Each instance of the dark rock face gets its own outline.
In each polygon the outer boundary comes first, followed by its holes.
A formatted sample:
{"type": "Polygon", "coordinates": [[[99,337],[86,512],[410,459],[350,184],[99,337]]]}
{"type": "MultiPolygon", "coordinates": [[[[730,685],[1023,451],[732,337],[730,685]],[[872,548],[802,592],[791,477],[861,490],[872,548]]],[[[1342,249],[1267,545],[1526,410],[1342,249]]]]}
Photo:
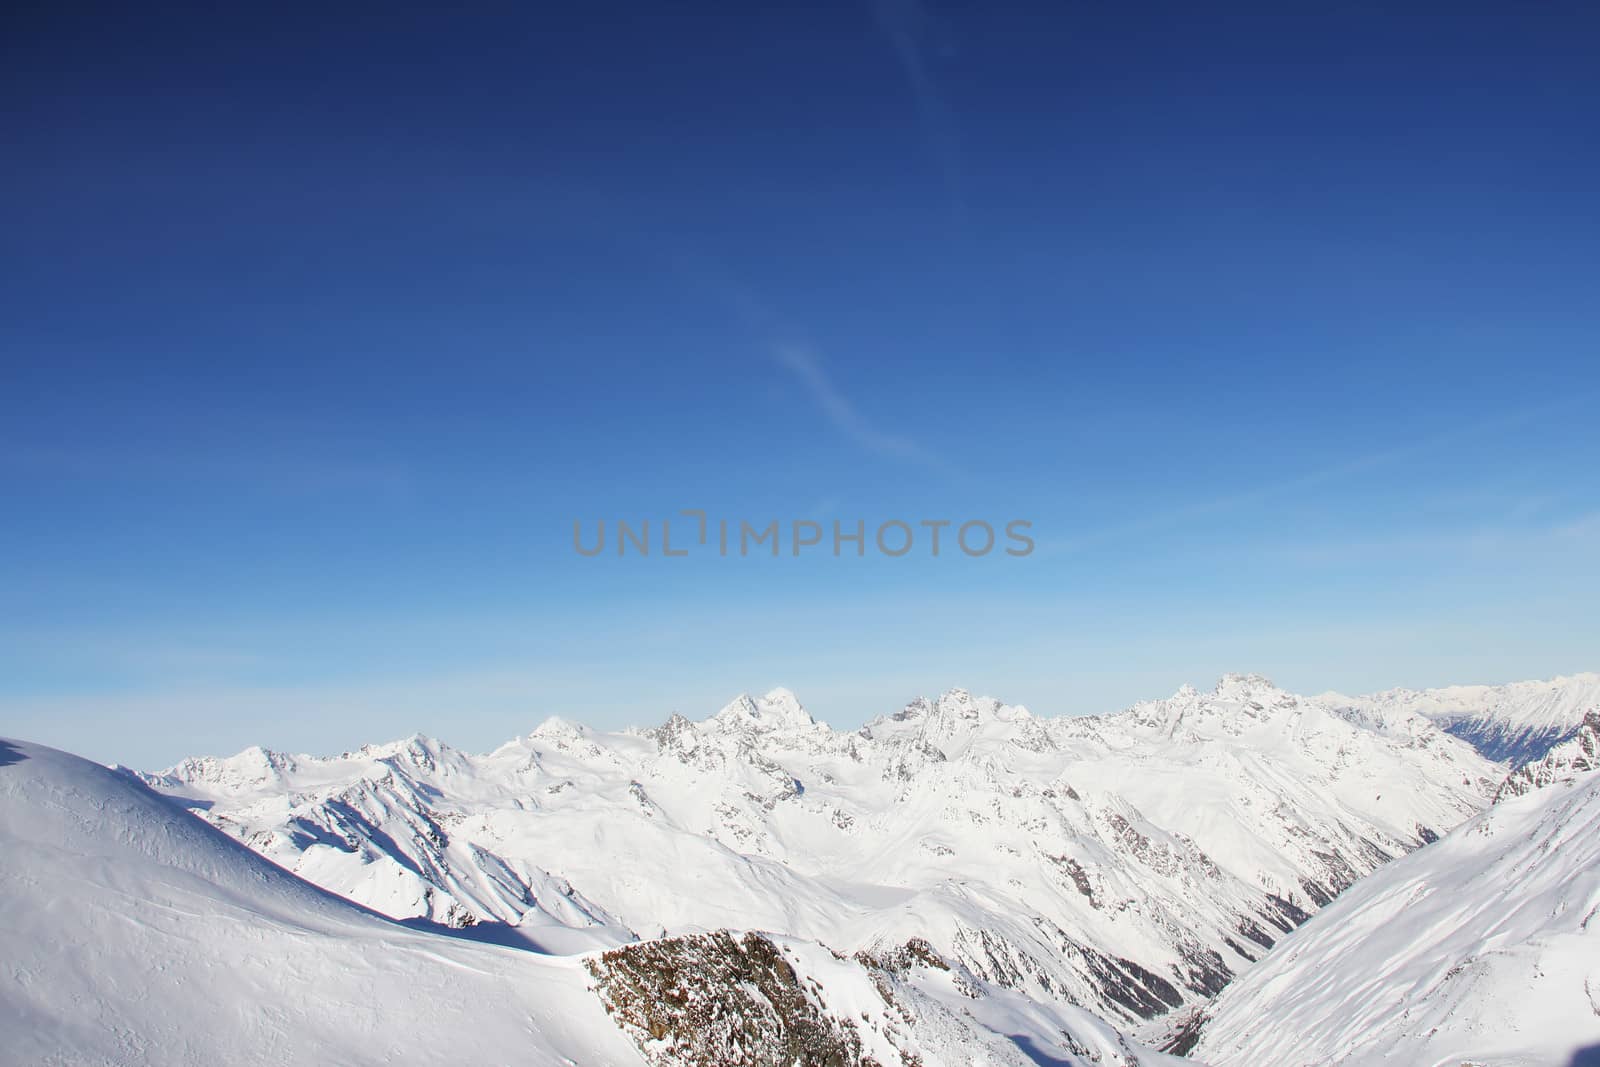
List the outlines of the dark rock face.
{"type": "Polygon", "coordinates": [[[1182,1004],[1182,996],[1171,984],[1152,972],[1129,960],[1104,954],[1083,946],[1080,950],[1092,974],[1108,997],[1142,1018],[1152,1018],[1182,1004]]]}
{"type": "Polygon", "coordinates": [[[1167,1035],[1167,1039],[1159,1044],[1159,1050],[1176,1056],[1187,1056],[1199,1042],[1207,1017],[1203,1010],[1196,1009],[1185,1013],[1179,1013],[1167,1035]]]}
{"type": "Polygon", "coordinates": [[[1268,894],[1267,899],[1267,909],[1261,915],[1285,934],[1309,920],[1310,914],[1297,906],[1293,902],[1275,894],[1268,894]]]}
{"type": "Polygon", "coordinates": [[[776,945],[758,934],[748,933],[739,939],[721,930],[711,934],[680,937],[628,945],[602,954],[588,963],[598,993],[612,1017],[652,1064],[708,1067],[876,1067],[876,1061],[863,1057],[860,1037],[854,1029],[826,1015],[776,945]]]}
{"type": "Polygon", "coordinates": [[[1211,997],[1220,992],[1232,979],[1234,975],[1219,953],[1191,942],[1179,945],[1179,952],[1184,964],[1182,969],[1183,984],[1190,991],[1202,997],[1211,997]]]}
{"type": "Polygon", "coordinates": [[[919,965],[947,972],[950,966],[933,948],[929,942],[920,937],[912,937],[900,946],[872,951],[865,950],[855,953],[855,959],[866,967],[901,975],[919,965]]]}
{"type": "Polygon", "coordinates": [[[1565,781],[1570,781],[1580,775],[1600,768],[1600,712],[1590,712],[1580,726],[1548,751],[1541,759],[1524,764],[1512,772],[1500,786],[1494,798],[1495,803],[1565,781]]]}
{"type": "MultiPolygon", "coordinates": [[[[1151,1019],[1180,1005],[1183,999],[1181,993],[1168,981],[1133,961],[1099,951],[1076,940],[1059,927],[1041,925],[1041,929],[1053,938],[1060,953],[1077,963],[1106,998],[1139,1019],[1151,1019]]],[[[1021,974],[999,976],[1000,984],[1014,987],[1021,984],[1021,974]]]]}
{"type": "MultiPolygon", "coordinates": [[[[1260,924],[1252,920],[1240,919],[1236,926],[1236,931],[1264,949],[1270,950],[1275,945],[1275,938],[1262,928],[1260,924]]],[[[1242,949],[1237,951],[1245,954],[1242,949]]]]}

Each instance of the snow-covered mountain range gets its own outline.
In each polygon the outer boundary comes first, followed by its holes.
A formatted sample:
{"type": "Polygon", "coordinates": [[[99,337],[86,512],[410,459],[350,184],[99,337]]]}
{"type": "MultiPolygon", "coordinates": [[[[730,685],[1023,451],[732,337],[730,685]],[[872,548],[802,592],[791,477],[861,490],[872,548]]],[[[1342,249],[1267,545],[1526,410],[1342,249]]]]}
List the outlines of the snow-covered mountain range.
{"type": "Polygon", "coordinates": [[[1127,1025],[1212,996],[1293,928],[1355,881],[1483,809],[1505,771],[1423,717],[1388,708],[1382,730],[1340,707],[1286,693],[1259,676],[1230,675],[1206,693],[1189,688],[1110,716],[1049,719],[959,690],[920,700],[851,732],[830,730],[785,690],[738,699],[700,723],[676,715],[657,728],[606,734],[556,719],[482,757],[421,737],[324,760],[252,749],[230,759],[193,759],[144,780],[274,861],[329,890],[395,918],[509,925],[505,935],[560,951],[613,947],[632,936],[690,935],[725,928],[775,930],[850,954],[892,954],[917,941],[983,980],[1043,1002],[1080,1005],[1127,1025]]]}
{"type": "Polygon", "coordinates": [[[1356,698],[1295,696],[1254,675],[1228,675],[1207,693],[1190,688],[1109,716],[1052,719],[956,689],[843,732],[818,723],[787,690],[737,699],[709,718],[605,734],[557,718],[483,756],[419,736],[326,759],[251,749],[232,757],[191,759],[156,775],[105,768],[26,742],[0,742],[0,928],[11,982],[0,989],[1,1063],[497,1062],[688,1065],[1148,1065],[1188,1063],[1141,1046],[1128,1033],[1217,1066],[1408,1063],[1589,1066],[1600,1053],[1600,975],[1591,928],[1599,931],[1600,715],[1589,710],[1595,677],[1356,698]],[[1497,752],[1513,744],[1518,760],[1490,760],[1458,732],[1497,752]]]}
{"type": "Polygon", "coordinates": [[[455,930],[403,926],[308,884],[173,806],[132,778],[44,746],[0,740],[0,960],[0,1063],[24,1065],[529,1064],[535,1067],[664,1064],[704,1067],[1032,1065],[1160,1067],[1181,1061],[1142,1049],[1082,1009],[1031,1003],[923,952],[892,959],[852,959],[795,938],[753,933],[646,942],[587,956],[558,956],[468,939],[455,930]]]}

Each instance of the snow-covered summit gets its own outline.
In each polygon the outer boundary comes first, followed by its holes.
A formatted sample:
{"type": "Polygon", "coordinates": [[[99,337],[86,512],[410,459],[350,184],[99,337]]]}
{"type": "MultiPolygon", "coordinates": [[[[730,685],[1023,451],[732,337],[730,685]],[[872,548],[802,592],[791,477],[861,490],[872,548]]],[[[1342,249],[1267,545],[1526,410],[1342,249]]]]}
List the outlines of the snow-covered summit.
{"type": "Polygon", "coordinates": [[[1282,692],[1267,676],[1257,673],[1226,673],[1220,677],[1213,690],[1216,696],[1226,698],[1247,699],[1258,694],[1276,695],[1282,692]]]}
{"type": "Polygon", "coordinates": [[[779,731],[808,732],[818,729],[820,725],[806,710],[793,692],[785,688],[775,688],[759,698],[746,694],[740,695],[707,720],[708,725],[731,731],[753,731],[759,733],[779,731]]]}

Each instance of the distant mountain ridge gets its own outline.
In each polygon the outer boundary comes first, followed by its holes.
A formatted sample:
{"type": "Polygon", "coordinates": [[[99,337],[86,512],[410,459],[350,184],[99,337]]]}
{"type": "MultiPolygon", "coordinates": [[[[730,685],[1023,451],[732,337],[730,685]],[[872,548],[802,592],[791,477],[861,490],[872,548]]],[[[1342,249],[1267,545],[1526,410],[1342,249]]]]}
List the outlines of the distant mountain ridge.
{"type": "Polygon", "coordinates": [[[726,927],[777,931],[851,953],[883,954],[917,941],[978,979],[1043,1002],[1078,1004],[1126,1024],[1213,996],[1285,934],[1360,878],[1483,809],[1505,772],[1424,717],[1393,709],[1381,727],[1350,708],[1287,693],[1259,675],[1227,675],[1208,693],[1190,687],[1110,716],[1050,719],[960,689],[915,701],[852,732],[817,723],[789,690],[738,698],[702,722],[675,715],[656,728],[603,733],[558,718],[482,757],[421,737],[323,760],[252,750],[227,759],[195,759],[143,779],[263,854],[320,885],[398,918],[418,916],[453,924],[507,922],[542,946],[605,948],[634,936],[685,936],[726,927]]]}
{"type": "Polygon", "coordinates": [[[1528,681],[1497,685],[1462,685],[1423,690],[1395,689],[1360,697],[1346,697],[1332,692],[1320,698],[1335,705],[1357,709],[1377,719],[1404,714],[1421,715],[1469,743],[1490,760],[1516,765],[1541,758],[1549,748],[1574,732],[1590,712],[1600,711],[1600,674],[1584,673],[1541,681],[1528,681]]]}

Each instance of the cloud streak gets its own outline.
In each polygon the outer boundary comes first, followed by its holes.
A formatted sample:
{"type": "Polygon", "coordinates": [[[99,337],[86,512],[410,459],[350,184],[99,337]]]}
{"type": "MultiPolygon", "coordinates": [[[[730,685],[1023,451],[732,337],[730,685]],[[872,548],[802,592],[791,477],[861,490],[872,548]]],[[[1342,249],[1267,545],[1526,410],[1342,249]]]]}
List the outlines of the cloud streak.
{"type": "Polygon", "coordinates": [[[682,252],[672,259],[675,272],[729,309],[739,323],[758,341],[776,364],[786,370],[802,388],[836,431],[870,454],[916,464],[950,477],[956,473],[947,462],[908,436],[884,429],[863,413],[855,401],[833,380],[813,345],[792,338],[805,337],[805,333],[770,306],[749,287],[706,258],[682,252]]]}
{"type": "Polygon", "coordinates": [[[959,143],[954,119],[932,73],[925,43],[930,20],[927,10],[919,0],[874,0],[872,6],[879,27],[894,53],[915,103],[922,134],[939,167],[951,213],[959,221],[965,214],[959,143]]]}
{"type": "Polygon", "coordinates": [[[786,344],[774,346],[774,357],[779,364],[789,370],[805,389],[832,425],[842,434],[868,451],[888,457],[933,464],[935,458],[915,442],[903,436],[880,429],[861,413],[855,405],[834,383],[814,353],[804,346],[786,344]]]}

